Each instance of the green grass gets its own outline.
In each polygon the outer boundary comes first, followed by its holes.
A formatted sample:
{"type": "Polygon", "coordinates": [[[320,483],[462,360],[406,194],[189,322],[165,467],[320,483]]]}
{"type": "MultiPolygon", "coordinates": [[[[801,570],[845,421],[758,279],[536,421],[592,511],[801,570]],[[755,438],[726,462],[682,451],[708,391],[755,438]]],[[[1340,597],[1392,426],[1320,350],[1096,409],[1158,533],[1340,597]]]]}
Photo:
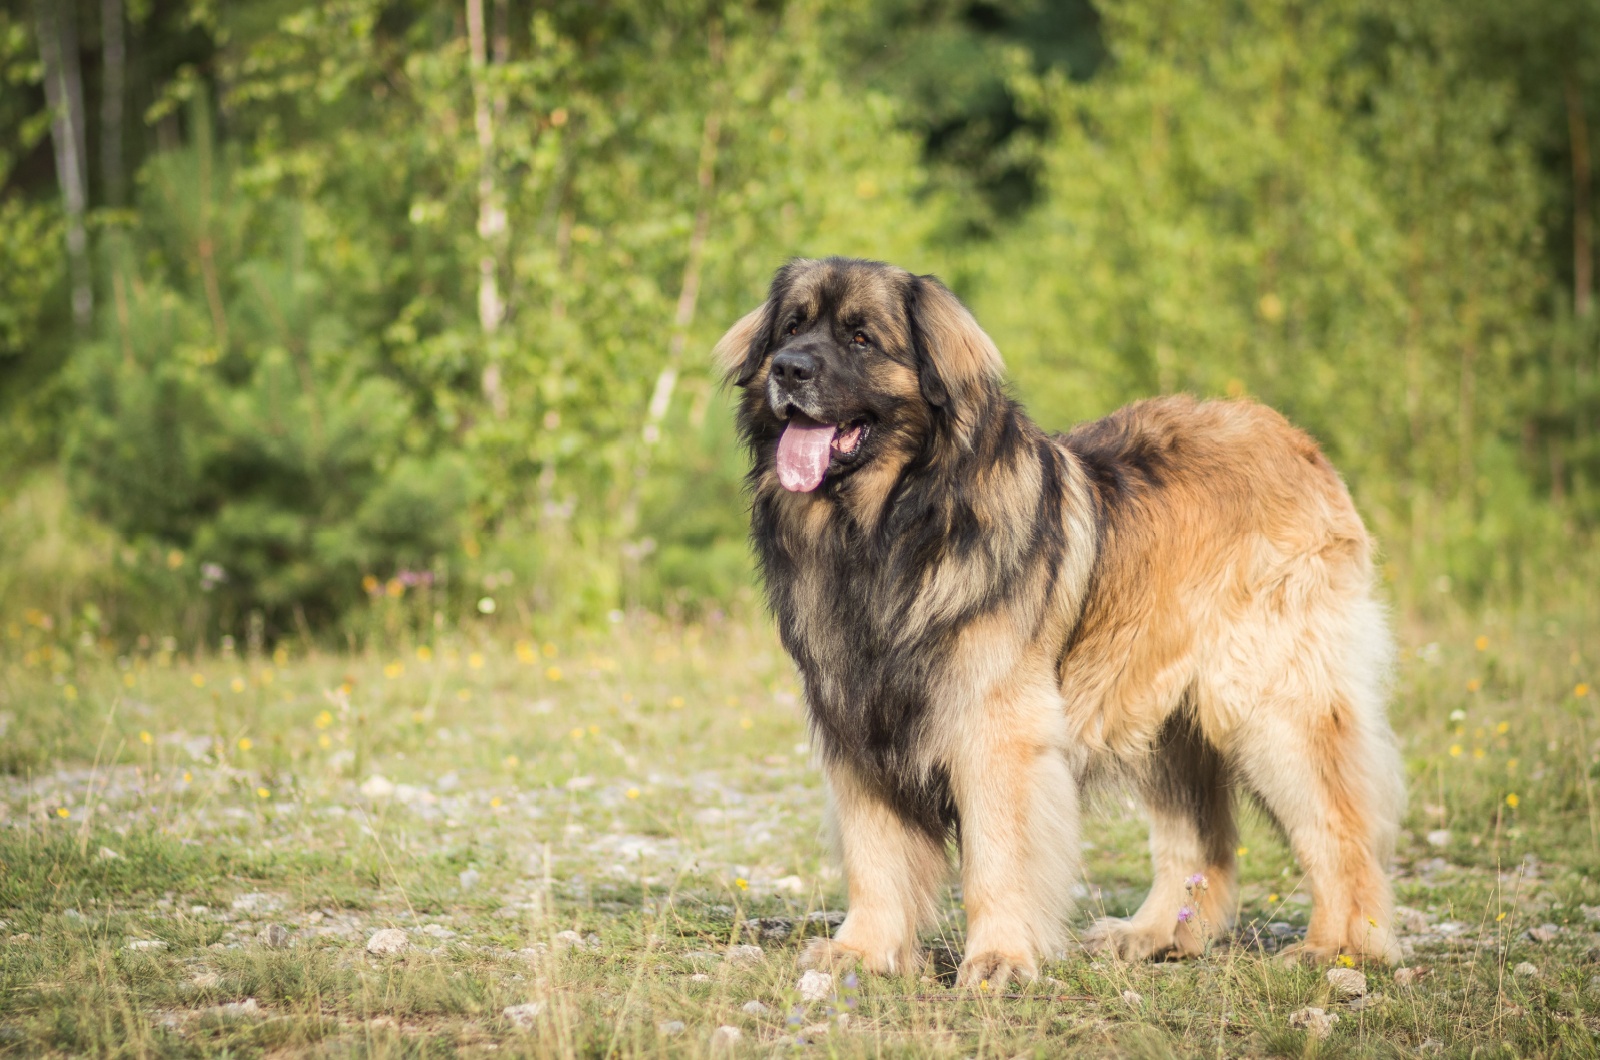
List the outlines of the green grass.
{"type": "MultiPolygon", "coordinates": [[[[1583,689],[1597,650],[1595,625],[1480,619],[1405,630],[1394,708],[1413,795],[1395,869],[1416,983],[1367,968],[1374,1001],[1356,1009],[1333,999],[1321,969],[1292,967],[1241,945],[1182,963],[1121,965],[1072,953],[1046,966],[1046,978],[1000,998],[951,988],[962,928],[957,896],[929,943],[935,959],[923,977],[836,979],[831,999],[803,1002],[794,963],[801,935],[823,931],[843,892],[820,835],[822,789],[808,752],[793,673],[766,627],[732,622],[686,628],[630,619],[601,634],[518,644],[454,633],[380,652],[184,657],[170,644],[124,655],[20,621],[8,628],[0,662],[0,1055],[387,1056],[481,1053],[609,1057],[644,1055],[1043,1056],[1357,1055],[1564,1056],[1600,1053],[1600,911],[1596,695],[1583,689]],[[1331,1036],[1318,1043],[1287,1020],[1309,1004],[1340,1014],[1331,1036]],[[364,944],[383,927],[406,932],[404,952],[373,956],[364,944]],[[541,1007],[526,1029],[503,1013],[528,1002],[541,1007]],[[288,931],[286,947],[262,940],[272,924],[288,931]],[[762,954],[734,960],[728,948],[753,943],[762,954]],[[1527,932],[1547,923],[1560,929],[1540,942],[1527,932]]],[[[1136,906],[1148,879],[1142,820],[1119,793],[1100,798],[1086,827],[1086,885],[1078,921],[1136,906]]],[[[1294,860],[1263,821],[1245,823],[1241,921],[1303,927],[1309,907],[1294,860]]]]}

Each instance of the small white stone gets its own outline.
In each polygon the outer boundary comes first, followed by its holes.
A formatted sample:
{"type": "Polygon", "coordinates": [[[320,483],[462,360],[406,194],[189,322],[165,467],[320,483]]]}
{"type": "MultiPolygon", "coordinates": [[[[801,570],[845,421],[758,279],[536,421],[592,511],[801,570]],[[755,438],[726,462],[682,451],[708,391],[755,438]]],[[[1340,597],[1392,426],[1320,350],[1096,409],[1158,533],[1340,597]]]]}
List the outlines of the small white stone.
{"type": "Polygon", "coordinates": [[[225,1017],[239,1018],[248,1017],[257,1017],[262,1014],[255,998],[247,998],[240,1002],[229,1003],[219,1006],[215,1011],[225,1017]]]}
{"type": "Polygon", "coordinates": [[[1400,929],[1409,934],[1423,934],[1428,931],[1429,925],[1427,915],[1422,911],[1412,908],[1401,906],[1395,909],[1395,922],[1400,929]]]}
{"type": "Polygon", "coordinates": [[[290,943],[290,933],[280,924],[270,924],[259,932],[257,937],[259,942],[271,948],[287,948],[290,943]]]}
{"type": "Polygon", "coordinates": [[[1142,1004],[1143,1000],[1142,995],[1130,989],[1122,992],[1121,997],[1124,1002],[1131,1007],[1137,1008],[1142,1004]]]}
{"type": "Polygon", "coordinates": [[[1346,1000],[1362,997],[1367,991],[1366,975],[1354,968],[1336,967],[1328,970],[1325,977],[1337,999],[1346,1000]]]}
{"type": "Polygon", "coordinates": [[[1440,848],[1446,847],[1450,844],[1452,837],[1451,832],[1447,829],[1437,829],[1428,832],[1425,837],[1428,844],[1433,847],[1440,848]]]}
{"type": "Polygon", "coordinates": [[[688,977],[691,982],[712,982],[712,977],[704,973],[696,973],[688,977]]]}
{"type": "Polygon", "coordinates": [[[476,888],[481,879],[481,875],[478,871],[469,868],[458,874],[458,880],[460,887],[463,891],[470,891],[476,888]]]}
{"type": "Polygon", "coordinates": [[[367,940],[366,947],[368,952],[377,955],[394,955],[404,952],[410,945],[408,937],[403,930],[395,928],[386,928],[376,932],[367,940]]]}
{"type": "Polygon", "coordinates": [[[552,939],[552,947],[555,952],[560,953],[570,949],[583,950],[589,948],[589,944],[585,938],[576,931],[567,930],[557,933],[552,939]]]}
{"type": "Polygon", "coordinates": [[[232,900],[231,907],[235,912],[251,914],[275,911],[283,904],[281,899],[273,895],[257,892],[252,892],[240,896],[232,900]]]}
{"type": "Polygon", "coordinates": [[[132,951],[157,951],[166,949],[167,943],[161,940],[133,940],[128,943],[127,948],[132,951]]]}
{"type": "Polygon", "coordinates": [[[360,787],[361,794],[371,799],[377,800],[391,797],[395,791],[395,784],[380,774],[372,774],[360,787]]]}
{"type": "Polygon", "coordinates": [[[767,1015],[769,1011],[769,1007],[758,1000],[752,1000],[747,1002],[741,1007],[741,1011],[748,1015],[755,1017],[761,1017],[767,1015]]]}
{"type": "Polygon", "coordinates": [[[732,946],[727,951],[727,957],[729,961],[738,964],[755,964],[760,962],[765,955],[761,946],[745,944],[732,946]]]}
{"type": "Polygon", "coordinates": [[[195,975],[192,981],[192,986],[197,989],[212,989],[221,985],[222,980],[220,975],[213,971],[203,971],[195,975]]]}
{"type": "Polygon", "coordinates": [[[1560,935],[1561,929],[1557,924],[1547,923],[1531,929],[1526,933],[1533,942],[1546,943],[1554,940],[1560,935]]]}
{"type": "Polygon", "coordinates": [[[1288,1025],[1292,1028],[1305,1030],[1313,1039],[1320,1040],[1326,1039],[1331,1033],[1333,1026],[1339,1019],[1338,1014],[1331,1014],[1318,1007],[1306,1007],[1291,1014],[1288,1018],[1288,1025]]]}
{"type": "Polygon", "coordinates": [[[716,1028],[711,1034],[710,1043],[712,1048],[730,1047],[742,1039],[742,1030],[738,1027],[730,1025],[724,1025],[716,1028]]]}
{"type": "Polygon", "coordinates": [[[660,1021],[657,1025],[658,1032],[664,1036],[675,1036],[683,1033],[686,1028],[686,1024],[682,1021],[676,1020],[660,1021]]]}
{"type": "Polygon", "coordinates": [[[1515,975],[1521,977],[1537,977],[1540,973],[1540,969],[1534,964],[1527,962],[1523,962],[1516,965],[1513,970],[1515,975]]]}
{"type": "Polygon", "coordinates": [[[503,1009],[502,1016],[520,1030],[526,1030],[532,1028],[544,1008],[544,1002],[535,1001],[507,1007],[503,1009]]]}
{"type": "Polygon", "coordinates": [[[820,1001],[828,997],[832,992],[832,985],[833,979],[831,974],[818,971],[813,969],[805,972],[798,982],[797,987],[802,998],[808,1002],[820,1001]]]}

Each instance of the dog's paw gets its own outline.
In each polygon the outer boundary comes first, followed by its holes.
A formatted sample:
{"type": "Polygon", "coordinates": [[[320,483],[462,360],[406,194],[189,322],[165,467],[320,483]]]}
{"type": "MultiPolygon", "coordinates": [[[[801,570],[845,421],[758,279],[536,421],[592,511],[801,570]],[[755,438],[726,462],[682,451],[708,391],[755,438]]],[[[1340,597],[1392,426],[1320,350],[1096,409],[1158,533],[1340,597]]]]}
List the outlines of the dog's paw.
{"type": "Polygon", "coordinates": [[[1037,967],[1029,956],[1021,954],[1011,954],[993,950],[969,955],[961,963],[957,976],[957,987],[996,992],[1003,990],[1012,979],[1031,980],[1037,977],[1037,967]]]}
{"type": "Polygon", "coordinates": [[[1126,961],[1142,961],[1167,954],[1177,948],[1172,931],[1156,931],[1138,924],[1133,920],[1121,918],[1102,918],[1092,923],[1083,937],[1083,944],[1091,953],[1108,954],[1126,961]]]}

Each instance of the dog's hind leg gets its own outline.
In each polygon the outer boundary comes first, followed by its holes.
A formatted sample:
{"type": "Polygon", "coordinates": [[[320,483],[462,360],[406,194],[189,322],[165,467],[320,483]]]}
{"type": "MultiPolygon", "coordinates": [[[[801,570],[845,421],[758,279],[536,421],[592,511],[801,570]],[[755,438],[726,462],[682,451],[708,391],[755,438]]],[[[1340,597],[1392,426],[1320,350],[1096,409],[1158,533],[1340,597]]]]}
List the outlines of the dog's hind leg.
{"type": "Polygon", "coordinates": [[[1207,942],[1230,929],[1235,915],[1236,888],[1235,847],[1237,841],[1230,778],[1221,754],[1201,733],[1191,711],[1182,708],[1168,718],[1140,786],[1148,809],[1154,879],[1148,896],[1131,918],[1103,918],[1090,927],[1084,942],[1091,948],[1112,952],[1125,959],[1138,960],[1170,953],[1187,956],[1201,954],[1207,942]]]}
{"type": "Polygon", "coordinates": [[[1402,956],[1391,929],[1393,897],[1386,869],[1406,797],[1402,766],[1385,717],[1383,684],[1390,646],[1381,609],[1371,599],[1348,602],[1343,613],[1302,625],[1295,639],[1298,649],[1264,682],[1256,708],[1233,742],[1234,759],[1241,774],[1283,828],[1310,884],[1313,907],[1307,938],[1298,953],[1322,961],[1344,953],[1394,962],[1402,956]]]}
{"type": "Polygon", "coordinates": [[[870,972],[903,973],[920,966],[919,929],[934,918],[938,893],[949,872],[943,835],[936,835],[908,820],[866,786],[848,765],[831,763],[826,766],[829,795],[829,821],[846,876],[848,891],[847,917],[832,939],[814,939],[800,957],[802,966],[813,967],[855,960],[870,972]]]}

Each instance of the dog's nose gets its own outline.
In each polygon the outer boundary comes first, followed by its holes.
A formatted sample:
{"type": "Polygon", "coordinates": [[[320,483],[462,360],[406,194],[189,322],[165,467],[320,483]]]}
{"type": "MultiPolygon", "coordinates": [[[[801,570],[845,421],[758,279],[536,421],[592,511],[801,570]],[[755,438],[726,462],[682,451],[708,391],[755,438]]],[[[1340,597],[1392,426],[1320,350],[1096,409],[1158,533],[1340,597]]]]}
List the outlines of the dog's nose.
{"type": "Polygon", "coordinates": [[[771,371],[773,376],[781,383],[796,384],[809,381],[815,378],[820,366],[819,359],[812,353],[796,350],[781,352],[773,358],[771,371]]]}

